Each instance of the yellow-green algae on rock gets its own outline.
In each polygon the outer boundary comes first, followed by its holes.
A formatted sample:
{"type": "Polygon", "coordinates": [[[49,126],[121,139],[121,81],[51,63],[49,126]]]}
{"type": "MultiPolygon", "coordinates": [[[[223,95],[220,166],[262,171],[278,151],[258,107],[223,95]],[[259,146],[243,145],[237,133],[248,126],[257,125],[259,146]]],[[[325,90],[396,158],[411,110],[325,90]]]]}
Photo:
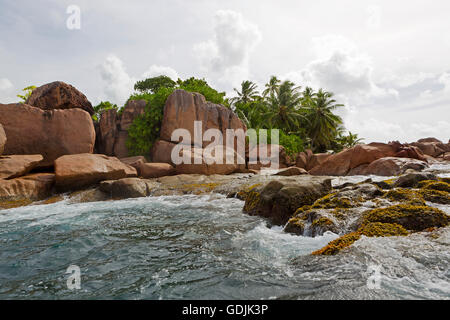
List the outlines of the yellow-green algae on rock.
{"type": "Polygon", "coordinates": [[[398,189],[393,189],[386,192],[383,197],[392,201],[401,202],[408,202],[409,204],[416,205],[425,205],[425,202],[423,196],[417,192],[413,190],[404,188],[396,188],[398,189]]]}
{"type": "Polygon", "coordinates": [[[389,207],[374,209],[364,214],[363,221],[363,225],[373,222],[392,223],[397,223],[409,230],[417,231],[421,231],[431,227],[443,227],[448,225],[450,221],[450,217],[445,213],[439,209],[427,206],[417,206],[406,204],[400,204],[389,207]]]}
{"type": "Polygon", "coordinates": [[[449,193],[450,191],[450,183],[449,183],[442,181],[425,180],[418,183],[418,187],[423,189],[432,190],[443,191],[449,193]]]}
{"type": "Polygon", "coordinates": [[[400,236],[404,236],[408,235],[408,231],[400,225],[396,224],[384,223],[376,222],[374,223],[369,223],[363,226],[356,231],[345,235],[337,239],[332,241],[326,246],[319,250],[313,252],[312,255],[334,255],[338,253],[343,249],[350,246],[355,242],[360,239],[362,235],[369,237],[379,237],[400,236]]]}

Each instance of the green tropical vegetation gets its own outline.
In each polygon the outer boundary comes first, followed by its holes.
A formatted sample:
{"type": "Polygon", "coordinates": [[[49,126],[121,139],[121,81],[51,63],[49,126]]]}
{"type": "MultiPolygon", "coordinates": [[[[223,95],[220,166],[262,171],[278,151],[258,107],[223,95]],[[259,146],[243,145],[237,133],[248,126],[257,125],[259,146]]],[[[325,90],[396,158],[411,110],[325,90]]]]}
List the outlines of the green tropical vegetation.
{"type": "Polygon", "coordinates": [[[94,111],[94,115],[93,113],[92,118],[94,121],[98,121],[99,120],[102,113],[108,110],[114,109],[118,110],[122,110],[123,109],[119,109],[117,105],[112,103],[108,101],[104,101],[106,102],[101,102],[97,105],[93,107],[94,111]]]}
{"type": "Polygon", "coordinates": [[[207,82],[203,79],[199,79],[192,77],[185,80],[178,79],[176,82],[165,79],[161,82],[162,77],[156,77],[157,81],[152,80],[156,78],[149,79],[142,81],[147,85],[140,85],[140,92],[132,95],[129,100],[145,99],[147,102],[146,110],[143,115],[137,117],[131,126],[128,131],[128,139],[126,143],[130,155],[148,155],[154,143],[159,137],[165,102],[171,93],[177,89],[182,89],[191,92],[197,92],[205,96],[206,100],[218,104],[229,106],[229,102],[225,97],[225,92],[219,92],[209,86],[207,82]],[[155,86],[155,83],[165,83],[165,85],[159,85],[155,86]]]}
{"type": "MultiPolygon", "coordinates": [[[[190,78],[185,80],[179,79],[175,81],[165,75],[139,81],[134,85],[135,91],[128,100],[143,99],[147,101],[146,112],[135,119],[128,132],[129,137],[127,143],[130,155],[148,155],[154,143],[159,137],[165,102],[171,93],[178,88],[191,92],[197,92],[205,96],[206,100],[217,104],[221,104],[232,109],[245,124],[249,128],[256,129],[259,135],[260,129],[268,129],[268,143],[270,143],[270,129],[278,129],[280,144],[285,147],[287,153],[292,155],[309,148],[316,152],[338,151],[354,146],[362,141],[357,135],[350,132],[346,133],[342,119],[336,112],[343,106],[335,100],[333,93],[320,89],[316,91],[309,87],[303,88],[288,80],[281,81],[275,76],[270,77],[261,94],[256,83],[248,80],[242,82],[240,88],[234,88],[235,97],[227,98],[225,92],[220,92],[211,87],[205,79],[190,78]]],[[[110,102],[103,102],[95,107],[94,120],[98,120],[101,112],[113,108],[122,110],[110,102]]]]}

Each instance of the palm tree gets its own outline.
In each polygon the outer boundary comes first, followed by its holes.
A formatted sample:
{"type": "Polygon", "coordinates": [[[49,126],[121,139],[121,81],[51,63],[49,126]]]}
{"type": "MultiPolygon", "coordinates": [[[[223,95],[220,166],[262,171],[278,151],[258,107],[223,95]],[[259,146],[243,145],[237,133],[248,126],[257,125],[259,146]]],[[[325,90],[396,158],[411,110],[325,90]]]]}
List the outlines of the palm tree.
{"type": "Polygon", "coordinates": [[[269,110],[265,115],[267,118],[268,125],[272,128],[276,128],[284,130],[286,133],[297,132],[300,126],[301,121],[306,119],[300,111],[302,98],[299,91],[300,87],[296,87],[294,83],[288,80],[283,82],[275,92],[268,100],[268,106],[269,110]]]}
{"type": "Polygon", "coordinates": [[[258,98],[259,93],[257,90],[257,86],[254,82],[246,80],[241,83],[241,91],[238,91],[235,87],[234,90],[238,96],[234,98],[231,99],[233,103],[241,103],[245,104],[249,102],[253,101],[258,98]]]}
{"type": "Polygon", "coordinates": [[[329,147],[331,143],[337,135],[339,126],[343,123],[342,118],[333,113],[337,108],[343,106],[342,104],[336,104],[336,100],[333,99],[333,94],[320,89],[314,96],[313,98],[308,100],[306,107],[307,111],[307,117],[309,121],[308,130],[307,128],[308,135],[311,140],[311,146],[314,150],[318,150],[329,147]]]}
{"type": "Polygon", "coordinates": [[[266,89],[263,92],[263,97],[271,96],[274,95],[280,86],[281,85],[279,85],[281,81],[275,76],[272,76],[269,81],[265,86],[266,89]]]}

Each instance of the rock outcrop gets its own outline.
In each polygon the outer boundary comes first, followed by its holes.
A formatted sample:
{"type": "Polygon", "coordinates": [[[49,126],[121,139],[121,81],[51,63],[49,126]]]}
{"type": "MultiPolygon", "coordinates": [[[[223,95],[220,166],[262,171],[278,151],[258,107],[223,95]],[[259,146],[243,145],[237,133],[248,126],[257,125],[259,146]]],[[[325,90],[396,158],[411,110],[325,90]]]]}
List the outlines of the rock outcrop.
{"type": "Polygon", "coordinates": [[[140,176],[147,179],[154,178],[159,178],[161,177],[174,175],[176,172],[174,167],[169,164],[165,163],[141,163],[138,171],[140,176]]]}
{"type": "Polygon", "coordinates": [[[0,155],[4,154],[3,153],[6,142],[7,141],[6,134],[2,125],[0,123],[0,155]]]}
{"type": "Polygon", "coordinates": [[[53,166],[54,160],[64,155],[84,153],[93,153],[95,142],[95,129],[90,115],[85,111],[78,108],[63,110],[44,110],[24,104],[0,104],[0,122],[3,126],[6,133],[7,139],[4,150],[4,155],[26,155],[41,154],[44,159],[39,165],[40,167],[53,166]]]}
{"type": "Polygon", "coordinates": [[[136,178],[124,178],[117,180],[112,180],[104,181],[100,183],[100,190],[108,194],[111,198],[116,200],[121,199],[133,198],[144,197],[149,196],[153,185],[152,181],[136,178]]]}
{"type": "Polygon", "coordinates": [[[11,155],[9,156],[0,156],[0,179],[10,179],[22,176],[27,174],[39,164],[44,158],[40,155],[11,155]]]}
{"type": "Polygon", "coordinates": [[[276,225],[284,225],[290,219],[297,209],[305,205],[311,205],[318,199],[329,193],[331,189],[331,179],[316,177],[305,176],[301,177],[286,177],[281,180],[273,180],[262,186],[255,188],[246,194],[245,201],[244,212],[252,215],[256,215],[268,218],[270,222],[276,225]]]}
{"type": "Polygon", "coordinates": [[[85,95],[72,86],[60,81],[55,82],[49,83],[35,89],[33,91],[29,98],[26,100],[26,104],[39,108],[43,110],[64,109],[80,108],[92,115],[95,113],[91,103],[88,100],[85,95]]]}
{"type": "Polygon", "coordinates": [[[366,164],[355,168],[350,171],[348,175],[367,175],[390,176],[399,175],[405,173],[409,169],[416,171],[420,171],[428,167],[428,165],[426,162],[414,159],[404,158],[387,157],[376,160],[372,162],[368,165],[366,164]]]}
{"type": "Polygon", "coordinates": [[[205,175],[220,174],[225,175],[233,173],[240,168],[245,169],[245,159],[239,157],[239,156],[233,149],[225,148],[222,153],[221,160],[217,161],[214,157],[214,152],[211,157],[205,153],[205,149],[192,147],[190,148],[181,150],[180,157],[185,157],[186,159],[180,164],[175,165],[176,174],[201,174],[205,175]],[[186,160],[190,158],[190,162],[186,160]]]}
{"type": "MultiPolygon", "coordinates": [[[[203,95],[196,93],[192,93],[182,90],[175,90],[168,98],[165,105],[160,138],[165,141],[178,143],[178,141],[171,141],[171,137],[174,130],[182,128],[188,130],[191,136],[192,144],[194,143],[194,121],[202,121],[202,132],[204,133],[209,129],[217,129],[221,131],[225,140],[227,128],[235,130],[241,129],[245,132],[246,126],[231,109],[207,101],[203,95]]],[[[211,143],[205,141],[195,147],[205,147],[211,143]]]]}
{"type": "Polygon", "coordinates": [[[55,174],[39,173],[36,174],[32,174],[9,180],[0,180],[0,208],[6,208],[29,204],[33,201],[45,199],[51,195],[53,186],[55,181],[55,174]]]}
{"type": "Polygon", "coordinates": [[[436,158],[446,153],[446,152],[450,152],[450,143],[446,144],[439,140],[435,138],[424,138],[426,139],[421,139],[416,142],[410,143],[409,146],[413,146],[416,147],[421,150],[422,153],[426,155],[431,157],[436,158]]]}
{"type": "Polygon", "coordinates": [[[153,145],[150,153],[151,155],[151,159],[153,162],[162,163],[167,163],[173,165],[174,165],[171,158],[171,154],[173,149],[176,145],[176,144],[162,140],[157,140],[153,145]]]}
{"type": "Polygon", "coordinates": [[[146,100],[130,100],[124,107],[122,112],[119,116],[116,109],[111,109],[106,111],[101,114],[99,122],[99,135],[97,139],[98,148],[100,153],[110,156],[115,156],[119,158],[125,158],[129,156],[128,148],[126,146],[126,142],[128,138],[128,131],[136,117],[144,113],[147,102],[146,100]]]}
{"type": "Polygon", "coordinates": [[[135,168],[125,164],[116,158],[97,154],[78,154],[76,155],[69,155],[58,158],[55,162],[56,188],[60,191],[76,190],[90,186],[105,180],[116,180],[128,177],[134,177],[138,175],[135,168]]]}
{"type": "Polygon", "coordinates": [[[416,159],[425,162],[427,161],[419,149],[409,146],[405,146],[397,142],[392,142],[388,144],[380,143],[372,143],[365,145],[359,145],[330,156],[322,163],[310,170],[310,174],[317,175],[346,176],[345,175],[353,174],[364,174],[362,169],[366,169],[363,165],[368,165],[377,160],[383,158],[392,157],[416,159]]]}

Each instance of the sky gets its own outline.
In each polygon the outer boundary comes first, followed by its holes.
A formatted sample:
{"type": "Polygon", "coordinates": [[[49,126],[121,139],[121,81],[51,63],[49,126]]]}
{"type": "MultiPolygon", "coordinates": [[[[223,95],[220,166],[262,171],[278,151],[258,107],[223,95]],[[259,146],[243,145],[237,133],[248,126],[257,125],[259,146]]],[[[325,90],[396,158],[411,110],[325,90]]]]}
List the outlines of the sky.
{"type": "Polygon", "coordinates": [[[447,142],[450,135],[450,0],[421,1],[413,0],[379,1],[351,0],[282,0],[158,0],[142,1],[70,0],[14,1],[0,0],[0,103],[16,102],[22,89],[30,85],[40,85],[57,80],[70,83],[84,93],[94,105],[107,100],[122,106],[132,92],[135,81],[162,74],[183,79],[193,76],[206,79],[212,86],[233,96],[233,88],[238,88],[243,80],[251,80],[258,84],[261,92],[272,74],[283,80],[288,79],[303,87],[308,86],[334,92],[336,100],[345,105],[339,112],[347,129],[363,138],[365,142],[411,141],[432,136],[447,142]],[[74,7],[79,9],[79,29],[76,24],[74,7]]]}

